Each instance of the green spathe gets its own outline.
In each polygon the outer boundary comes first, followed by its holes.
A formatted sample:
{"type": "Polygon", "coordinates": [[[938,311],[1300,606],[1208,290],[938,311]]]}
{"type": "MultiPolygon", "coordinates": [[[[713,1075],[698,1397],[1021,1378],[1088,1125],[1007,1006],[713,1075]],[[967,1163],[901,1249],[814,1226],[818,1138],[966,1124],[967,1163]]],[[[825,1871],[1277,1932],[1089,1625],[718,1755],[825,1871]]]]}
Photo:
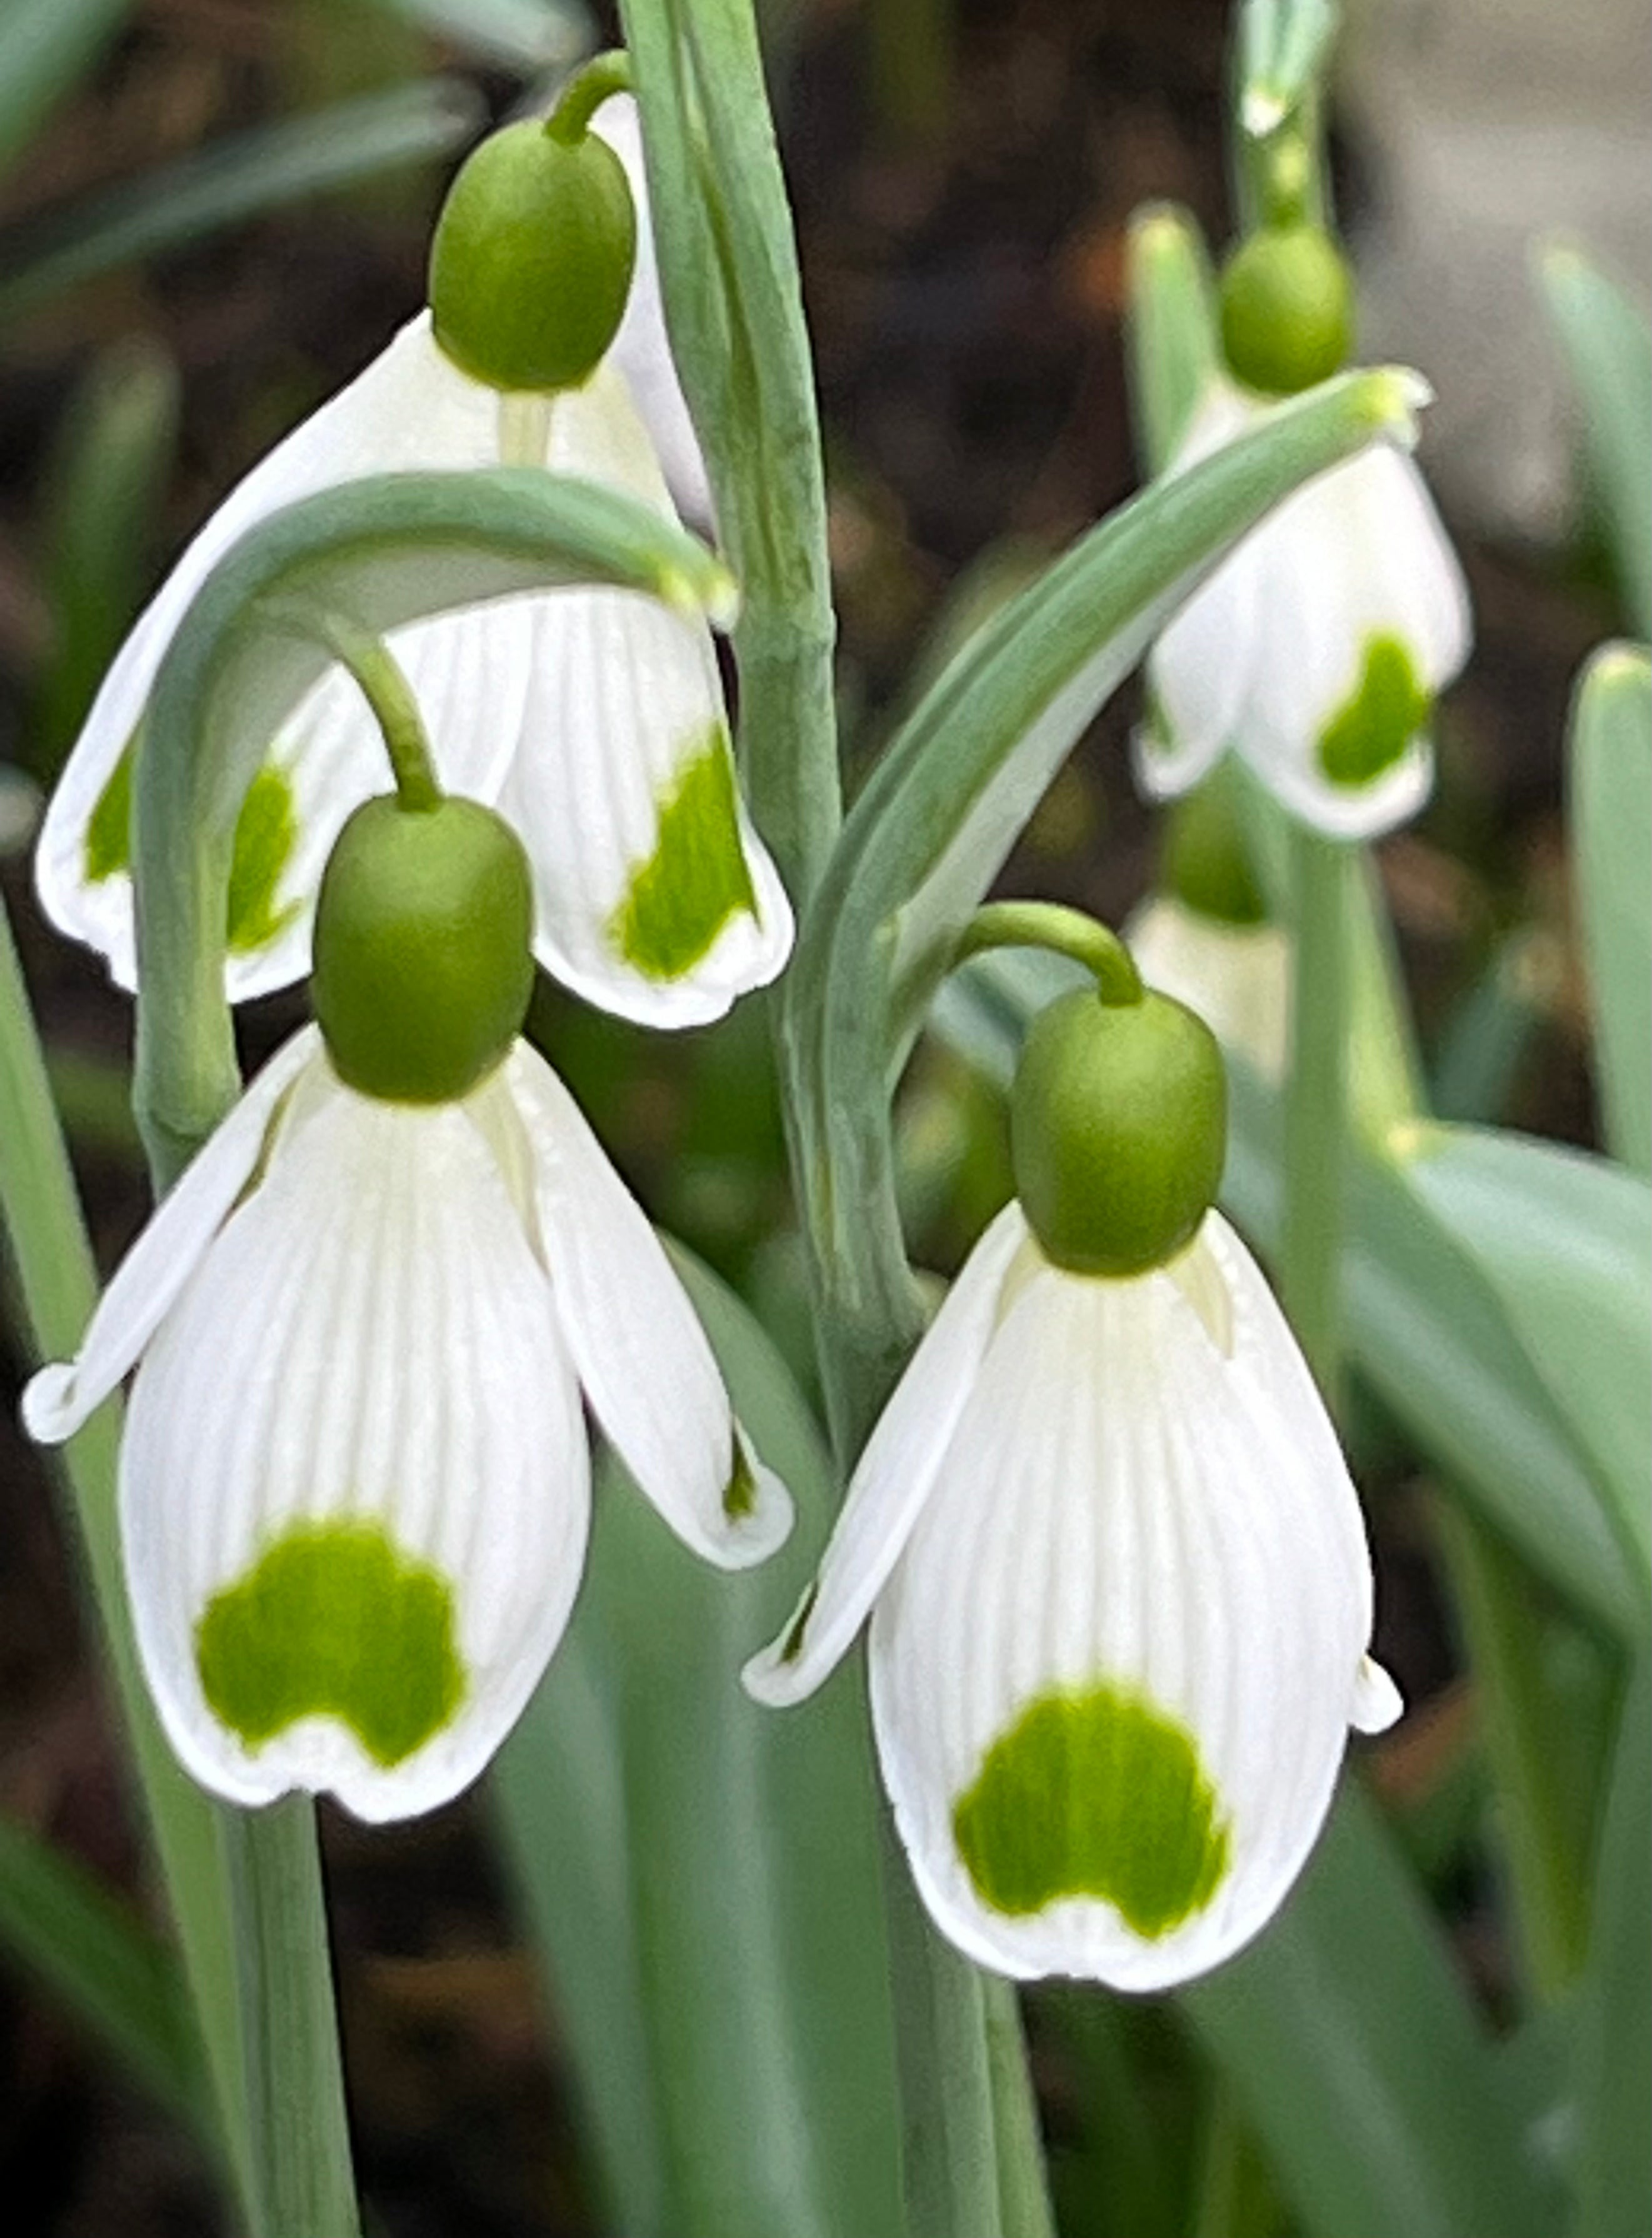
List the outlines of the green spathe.
{"type": "Polygon", "coordinates": [[[531,872],[519,840],[500,818],[479,803],[453,796],[429,808],[407,808],[388,795],[363,804],[347,821],[328,861],[319,892],[314,940],[313,1006],[336,1071],[358,1092],[387,1101],[420,1103],[457,1101],[503,1061],[523,1023],[532,985],[531,872]]]}
{"type": "Polygon", "coordinates": [[[1371,783],[1394,765],[1429,720],[1434,698],[1419,676],[1410,647],[1393,632],[1375,632],[1365,639],[1359,679],[1352,693],[1330,719],[1319,738],[1318,751],[1321,768],[1331,782],[1353,790],[1371,783]]]}
{"type": "Polygon", "coordinates": [[[1113,1905],[1136,1935],[1156,1941],[1208,1904],[1229,1868],[1231,1835],[1193,1738],[1180,1724],[1131,1692],[1104,1682],[1081,1692],[1052,1692],[1033,1701],[988,1752],[977,1779],[954,1807],[953,1825],[960,1852],[976,1891],[991,1908],[1014,1917],[1032,1915],[1064,1898],[1093,1897],[1113,1905]]]}
{"type": "Polygon", "coordinates": [[[1219,1045],[1204,1023],[1171,997],[1149,990],[1138,1002],[1107,1003],[1094,988],[1080,988],[1046,1006],[1028,1032],[1010,1096],[1011,1155],[1019,1200],[1045,1256],[1067,1271],[1087,1275],[1130,1276],[1164,1264],[1192,1241],[1219,1186],[1226,1150],[1226,1076],[1219,1045]]]}
{"type": "Polygon", "coordinates": [[[706,956],[730,918],[742,910],[756,917],[757,898],[742,840],[730,750],[725,727],[717,723],[684,769],[660,810],[657,839],[652,857],[635,869],[611,921],[611,937],[626,960],[650,979],[665,983],[683,977],[706,956]]]}
{"type": "MultiPolygon", "coordinates": [[[[273,942],[296,913],[296,902],[277,910],[275,896],[298,838],[295,799],[289,778],[274,762],[266,762],[259,770],[243,801],[235,830],[228,893],[226,940],[232,953],[247,953],[273,942]]],[[[85,840],[85,873],[93,884],[130,871],[133,773],[136,738],[127,745],[93,807],[85,840]]]]}
{"type": "Polygon", "coordinates": [[[254,1751],[303,1718],[327,1715],[348,1726],[373,1760],[388,1769],[403,1761],[450,1722],[466,1695],[466,1675],[456,1648],[451,1587],[431,1565],[402,1553],[378,1522],[297,1522],[267,1548],[247,1574],[214,1596],[196,1629],[196,1661],[208,1704],[221,1720],[254,1751]]]}

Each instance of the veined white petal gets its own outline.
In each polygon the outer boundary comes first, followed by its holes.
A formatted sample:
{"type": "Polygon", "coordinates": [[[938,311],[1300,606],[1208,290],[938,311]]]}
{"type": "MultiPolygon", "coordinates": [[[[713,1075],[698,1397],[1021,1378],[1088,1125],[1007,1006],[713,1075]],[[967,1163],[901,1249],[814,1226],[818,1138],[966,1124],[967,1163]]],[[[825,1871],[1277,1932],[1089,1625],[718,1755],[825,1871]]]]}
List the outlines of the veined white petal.
{"type": "Polygon", "coordinates": [[[170,1740],[195,1778],[248,1805],[294,1789],[333,1791],[358,1817],[380,1821],[432,1809],[474,1779],[521,1709],[563,1630],[580,1577],[589,1510],[588,1454],[575,1380],[556,1323],[548,1283],[483,1128],[469,1106],[403,1107],[355,1096],[327,1073],[302,1121],[280,1139],[263,1182],[223,1227],[153,1341],[135,1387],[121,1463],[122,1528],[140,1653],[170,1740]]]}
{"type": "Polygon", "coordinates": [[[944,1931],[980,1962],[1012,1975],[1074,1974],[1133,1990],[1161,1988],[1214,1966],[1254,1935],[1284,1898],[1321,1824],[1364,1682],[1371,1585],[1358,1506],[1323,1409],[1259,1275],[1213,1215],[1197,1243],[1231,1295],[1232,1353],[1218,1349],[1181,1281],[1162,1272],[1129,1281],[1084,1281],[1046,1267],[1024,1285],[997,1331],[905,1552],[873,1612],[872,1709],[883,1773],[921,1890],[944,1931]]]}
{"type": "Polygon", "coordinates": [[[781,1635],[744,1666],[743,1681],[754,1698],[775,1706],[795,1703],[815,1691],[845,1654],[900,1557],[938,1480],[955,1430],[968,1405],[1005,1297],[1007,1280],[1020,1255],[1035,1252],[1019,1205],[1011,1202],[985,1231],[943,1301],[861,1456],[819,1572],[781,1635]]]}
{"type": "Polygon", "coordinates": [[[559,1326],[582,1386],[599,1423],[636,1483],[686,1546],[724,1568],[743,1568],[766,1558],[789,1534],[793,1506],[784,1488],[737,1440],[729,1396],[699,1321],[647,1218],[617,1173],[568,1091],[528,1044],[519,1043],[504,1068],[506,1086],[527,1134],[541,1238],[559,1326]]]}
{"type": "Polygon", "coordinates": [[[1290,1029],[1291,952],[1289,938],[1282,929],[1268,923],[1231,924],[1194,910],[1172,894],[1153,895],[1135,912],[1125,928],[1125,939],[1146,983],[1186,1005],[1206,1022],[1225,1047],[1250,1063],[1266,1079],[1278,1083],[1284,1077],[1290,1029]]]}
{"type": "Polygon", "coordinates": [[[135,1366],[258,1167],[283,1098],[307,1067],[320,1061],[320,1035],[314,1026],[301,1030],[270,1059],[155,1213],[102,1297],[75,1361],[43,1367],[23,1393],[21,1418],[29,1434],[39,1441],[56,1444],[73,1434],[135,1366]]]}
{"type": "Polygon", "coordinates": [[[714,529],[713,508],[703,458],[677,376],[665,327],[637,104],[632,96],[618,93],[599,107],[592,120],[593,129],[616,151],[625,169],[637,212],[637,255],[631,289],[609,361],[624,378],[648,427],[676,504],[686,519],[707,533],[714,529]]]}
{"type": "MultiPolygon", "coordinates": [[[[122,985],[132,984],[134,968],[127,836],[118,792],[109,791],[126,750],[138,730],[156,671],[182,616],[207,576],[240,536],[280,507],[325,488],[370,473],[404,469],[466,469],[497,462],[494,397],[452,366],[431,339],[427,313],[404,327],[367,369],[282,441],[239,484],[195,537],[127,639],[106,676],[50,804],[36,856],[36,877],[43,906],[58,928],[108,955],[122,985]]],[[[302,711],[273,754],[274,765],[299,789],[302,811],[294,819],[314,854],[313,785],[298,771],[307,738],[302,711]]],[[[231,970],[239,994],[283,983],[303,970],[304,942],[293,939],[290,922],[279,966],[231,970]]],[[[277,916],[291,897],[285,889],[274,907],[277,916]]],[[[346,800],[338,820],[361,794],[346,800]]]]}
{"type": "Polygon", "coordinates": [[[1379,774],[1364,783],[1337,782],[1326,769],[1320,749],[1328,730],[1358,694],[1373,646],[1401,648],[1421,691],[1432,694],[1455,678],[1468,653],[1472,625],[1462,573],[1413,459],[1388,445],[1377,444],[1295,493],[1258,531],[1259,594],[1258,634],[1237,744],[1260,775],[1294,812],[1334,838],[1373,838],[1417,812],[1431,788],[1433,760],[1424,708],[1413,734],[1379,774]]]}

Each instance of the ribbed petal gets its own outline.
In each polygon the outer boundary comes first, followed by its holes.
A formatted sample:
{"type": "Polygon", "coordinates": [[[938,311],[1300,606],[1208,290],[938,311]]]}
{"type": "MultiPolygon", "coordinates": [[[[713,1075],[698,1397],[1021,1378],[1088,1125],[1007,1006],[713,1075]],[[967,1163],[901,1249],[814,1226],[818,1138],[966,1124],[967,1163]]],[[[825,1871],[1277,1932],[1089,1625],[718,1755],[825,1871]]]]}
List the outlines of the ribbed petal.
{"type": "Polygon", "coordinates": [[[1180,1001],[1204,1019],[1228,1050],[1242,1057],[1267,1079],[1277,1083],[1283,1079],[1288,1045],[1291,983],[1290,942],[1280,928],[1268,924],[1236,924],[1210,917],[1168,894],[1153,896],[1131,917],[1124,936],[1143,978],[1150,986],[1180,1001]]]}
{"type": "Polygon", "coordinates": [[[327,1076],[281,1136],[263,1183],[229,1219],[152,1342],[134,1392],[122,1461],[122,1526],[140,1651],[169,1738],[195,1778],[239,1803],[261,1804],[290,1789],[329,1790],[361,1818],[380,1821],[432,1809],[474,1780],[521,1709],[563,1630],[581,1572],[589,1510],[588,1458],[578,1398],[543,1272],[483,1124],[493,1083],[467,1106],[400,1107],[356,1097],[327,1076]]]}
{"type": "Polygon", "coordinates": [[[133,1367],[195,1270],[260,1162],[281,1102],[306,1067],[319,1061],[320,1035],[313,1026],[301,1030],[270,1060],[152,1217],[102,1296],[75,1362],[45,1367],[33,1378],[23,1395],[22,1417],[27,1433],[39,1441],[54,1444],[72,1434],[133,1367]]]}
{"type": "Polygon", "coordinates": [[[650,433],[677,507],[691,524],[709,533],[714,526],[713,508],[703,458],[671,356],[664,320],[638,110],[632,96],[614,95],[594,114],[593,129],[620,156],[631,188],[638,219],[636,268],[625,311],[608,361],[624,377],[650,433]]]}
{"type": "Polygon", "coordinates": [[[1279,508],[1259,533],[1259,634],[1236,744],[1292,813],[1334,838],[1367,839],[1391,828],[1417,811],[1432,788],[1433,746],[1422,728],[1391,766],[1364,785],[1337,784],[1325,772],[1318,752],[1326,727],[1356,694],[1371,641],[1390,638],[1405,647],[1421,685],[1437,692],[1458,673],[1470,649],[1472,625],[1462,573],[1412,458],[1380,443],[1312,481],[1279,508]]]}
{"type": "Polygon", "coordinates": [[[943,1930],[980,1962],[1012,1975],[1073,1974],[1138,1990],[1162,1988],[1214,1966],[1253,1936],[1283,1900],[1323,1821],[1354,1711],[1370,1698],[1363,1666],[1371,1620],[1371,1575],[1354,1491],[1300,1356],[1249,1256],[1213,1214],[1193,1249],[1206,1263],[1127,1281],[1084,1281],[1046,1268],[1023,1285],[996,1334],[902,1560],[876,1605],[871,1634],[872,1708],[883,1773],[921,1890],[943,1930]],[[1013,1850],[1023,1820],[1002,1818],[1019,1791],[1062,1760],[1039,1749],[1075,1706],[1085,1717],[1158,1724],[1208,1784],[1213,1846],[1191,1858],[1203,1878],[1179,1882],[1177,1823],[1155,1831],[1133,1786],[1103,1854],[1088,1834],[1107,1798],[1054,1781],[1048,1889],[995,1884],[990,1902],[966,1863],[958,1825],[979,1844],[988,1790],[1013,1850]],[[1028,1743],[1027,1713],[1040,1703],[1047,1725],[1028,1743]]]}
{"type": "MultiPolygon", "coordinates": [[[[122,985],[134,979],[130,883],[123,866],[94,877],[87,843],[95,812],[142,718],[159,665],[188,606],[212,569],[241,535],[281,507],[367,473],[407,469],[467,469],[496,462],[496,401],[453,367],[429,338],[427,313],[409,322],[364,372],[274,448],[237,487],[195,538],[127,639],[105,678],[49,807],[36,858],[36,877],[45,910],[60,929],[102,950],[122,985]]],[[[271,911],[277,917],[296,891],[299,850],[312,861],[320,846],[310,828],[320,802],[337,805],[327,784],[336,757],[337,707],[314,712],[315,702],[334,687],[325,685],[273,745],[273,759],[294,791],[295,852],[271,911]],[[303,765],[313,752],[318,766],[313,775],[303,765]]],[[[306,967],[307,939],[289,919],[280,948],[269,961],[246,956],[232,963],[232,984],[237,997],[294,978],[306,967]]],[[[469,732],[437,718],[436,732],[449,731],[450,780],[461,791],[473,763],[469,732]]],[[[358,761],[343,779],[354,788],[333,820],[332,830],[361,792],[363,767],[358,761]]],[[[497,674],[497,649],[471,659],[476,675],[497,674]]],[[[370,738],[364,713],[352,718],[358,738],[370,738]]],[[[413,630],[393,640],[404,652],[413,630]]],[[[370,790],[385,789],[376,768],[370,790]]]]}
{"type": "MultiPolygon", "coordinates": [[[[1149,718],[1132,737],[1133,764],[1139,788],[1152,799],[1179,796],[1206,775],[1233,737],[1246,699],[1259,619],[1255,533],[1243,540],[1192,595],[1156,641],[1146,665],[1153,707],[1149,718]]],[[[1214,383],[1189,429],[1172,470],[1178,473],[1214,453],[1251,425],[1255,416],[1227,382],[1214,383]]]]}
{"type": "Polygon", "coordinates": [[[935,1485],[952,1437],[968,1403],[992,1337],[1010,1270],[1020,1255],[1032,1251],[1020,1206],[1012,1202],[986,1230],[944,1301],[862,1453],[819,1572],[783,1632],[744,1667],[743,1682],[756,1698],[775,1706],[799,1701],[816,1690],[845,1654],[897,1562],[935,1485]]]}
{"type": "MultiPolygon", "coordinates": [[[[539,631],[520,747],[499,804],[525,838],[536,876],[536,953],[558,979],[603,1009],[657,1027],[691,1026],[722,1016],[739,994],[773,980],[790,955],[793,920],[783,887],[739,799],[730,752],[727,721],[710,632],[639,593],[559,591],[536,601],[539,631]]],[[[617,377],[601,369],[581,393],[558,400],[552,414],[550,465],[597,480],[669,509],[651,448],[617,377]]]]}
{"type": "Polygon", "coordinates": [[[737,1438],[729,1396],[700,1324],[646,1216],[616,1172],[568,1091],[532,1049],[520,1043],[505,1067],[506,1084],[527,1134],[542,1245],[562,1334],[593,1412],[633,1480],[687,1546],[725,1569],[750,1566],[772,1553],[790,1532],[793,1507],[785,1489],[737,1438]]]}

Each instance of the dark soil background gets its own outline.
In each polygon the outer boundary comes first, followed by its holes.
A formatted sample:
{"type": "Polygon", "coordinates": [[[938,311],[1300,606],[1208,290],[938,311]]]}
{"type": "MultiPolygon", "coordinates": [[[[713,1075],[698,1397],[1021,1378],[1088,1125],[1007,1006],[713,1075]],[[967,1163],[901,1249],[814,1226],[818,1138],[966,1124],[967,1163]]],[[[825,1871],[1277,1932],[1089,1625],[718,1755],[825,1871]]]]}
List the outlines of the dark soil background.
{"type": "MultiPolygon", "coordinates": [[[[961,584],[1024,570],[1133,487],[1120,331],[1124,225],[1139,201],[1165,195],[1189,203],[1219,243],[1226,228],[1221,135],[1226,5],[1197,0],[960,0],[954,65],[927,129],[902,128],[876,93],[864,8],[823,0],[778,23],[776,105],[794,191],[830,456],[847,732],[857,759],[874,745],[902,677],[961,584]]],[[[88,286],[0,340],[0,755],[31,758],[31,712],[50,649],[41,540],[46,474],[68,396],[100,348],[133,331],[161,338],[182,373],[182,452],[141,563],[145,589],[239,474],[284,429],[364,364],[420,300],[423,251],[441,178],[403,175],[88,286]]],[[[563,2077],[477,1811],[461,1806],[420,1824],[370,1837],[334,1816],[327,1830],[360,2168],[381,2230],[395,2238],[576,2238],[591,2223],[563,2077]]],[[[1485,548],[1468,540],[1479,647],[1444,718],[1442,793],[1419,828],[1387,846],[1383,863],[1431,1044],[1441,1047],[1509,931],[1521,928],[1529,1014],[1501,1117],[1582,1141],[1593,1129],[1559,825],[1560,741],[1571,676],[1614,618],[1586,563],[1485,548]]],[[[382,65],[373,17],[256,0],[150,0],[0,193],[0,221],[16,220],[288,109],[346,73],[360,34],[363,78],[382,65]]],[[[15,1334],[0,1344],[0,1805],[141,1895],[122,1771],[45,1472],[15,1429],[15,1393],[28,1364],[15,1334]]],[[[10,2231],[56,2238],[188,2238],[221,2228],[190,2149],[17,1974],[0,1962],[0,2193],[10,2231]]],[[[552,1030],[574,1069],[589,1047],[629,1051],[605,1131],[651,1201],[727,1261],[776,1204],[773,1169],[724,1216],[710,1184],[730,1169],[729,1143],[684,1141],[682,1088],[702,1053],[637,1049],[555,1003],[552,1030]]],[[[1133,704],[1124,693],[1050,798],[1022,849],[1018,883],[1120,916],[1150,876],[1148,822],[1131,794],[1122,748],[1133,704]]],[[[1463,1723],[1449,1638],[1430,1583],[1425,1504],[1399,1473],[1381,1512],[1384,1652],[1422,1707],[1382,1762],[1394,1791],[1423,1778],[1463,1723]]],[[[3,878],[45,1031],[56,1052],[123,1059],[131,1017],[94,960],[46,931],[17,859],[3,878]]],[[[146,1210],[141,1169],[117,1127],[82,1120],[76,1149],[100,1255],[111,1265],[146,1210]]],[[[1471,1877],[1459,1890],[1464,1954],[1494,1996],[1502,1961],[1496,1923],[1471,1877]]],[[[1356,233],[1378,186],[1360,149],[1338,144],[1342,209],[1356,233]]],[[[258,1055],[299,1015],[296,997],[268,1004],[246,1028],[258,1055]]],[[[496,112],[517,89],[477,79],[496,112]]]]}

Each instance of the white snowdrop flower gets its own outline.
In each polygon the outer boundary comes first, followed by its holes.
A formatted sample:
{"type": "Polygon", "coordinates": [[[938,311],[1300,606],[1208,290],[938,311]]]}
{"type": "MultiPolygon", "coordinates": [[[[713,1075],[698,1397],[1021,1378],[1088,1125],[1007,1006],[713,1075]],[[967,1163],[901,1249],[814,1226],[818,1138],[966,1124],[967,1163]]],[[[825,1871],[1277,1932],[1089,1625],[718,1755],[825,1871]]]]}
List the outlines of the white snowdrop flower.
{"type": "MultiPolygon", "coordinates": [[[[1176,796],[1199,781],[1231,745],[1295,816],[1333,838],[1371,839],[1411,818],[1429,798],[1434,771],[1430,728],[1436,695],[1458,674],[1470,652],[1472,623],[1462,573],[1414,460],[1391,445],[1379,442],[1310,482],[1272,512],[1197,590],[1160,637],[1147,662],[1151,713],[1134,740],[1137,781],[1151,798],[1176,796]]],[[[1212,384],[1171,468],[1175,472],[1218,450],[1269,409],[1267,401],[1223,380],[1212,384]]]]}
{"type": "MultiPolygon", "coordinates": [[[[452,791],[501,806],[525,838],[535,873],[537,955],[565,984],[605,1010],[659,1027],[689,1026],[721,1016],[740,993],[773,979],[789,956],[793,924],[786,893],[739,798],[710,632],[637,593],[599,587],[512,596],[404,626],[388,640],[424,711],[442,780],[452,791]]],[[[468,374],[436,343],[428,311],[412,320],[362,374],[280,444],[233,492],[188,548],[112,664],[51,801],[37,855],[37,881],[46,911],[62,930],[103,952],[119,984],[135,983],[129,831],[131,759],[157,669],[194,594],[238,538],[281,507],[340,483],[384,472],[537,466],[608,485],[677,518],[667,473],[689,511],[708,511],[704,476],[664,336],[633,103],[623,95],[605,103],[598,125],[626,164],[639,218],[638,265],[614,342],[584,384],[546,396],[506,394],[468,374]]],[[[229,904],[228,989],[240,1001],[289,983],[307,970],[315,884],[349,811],[380,787],[381,760],[370,718],[347,676],[332,669],[274,735],[241,819],[229,904]]]]}
{"type": "Polygon", "coordinates": [[[1086,988],[1051,1003],[1031,1029],[1011,1099],[1011,1142],[1019,1195],[987,1230],[941,1308],[864,1450],[820,1571],[787,1629],[744,1672],[751,1693],[776,1705],[802,1699],[828,1676],[869,1617],[871,1705],[879,1762],[918,1888],[940,1929],[975,1960],[1012,1976],[1076,1976],[1134,1990],[1161,1990],[1219,1964],[1257,1933],[1284,1900],[1324,1822],[1351,1727],[1380,1730],[1399,1710],[1393,1685],[1369,1657],[1373,1586],[1358,1500],[1310,1373],[1258,1268],[1211,1202],[1222,1168],[1222,1060],[1207,1029],[1175,1002],[1115,979],[1107,997],[1086,988]]]}
{"type": "Polygon", "coordinates": [[[119,1520],[142,1667],[175,1751],[201,1784],[242,1805],[264,1804],[289,1790],[330,1791],[363,1820],[397,1819],[444,1803],[477,1778],[525,1705],[565,1628],[582,1573],[591,1501],[583,1394],[635,1480],[691,1549],[730,1569],[759,1561],[786,1536],[788,1495],[746,1448],[704,1334],[655,1235],[562,1083],[525,1043],[458,1101],[388,1102],[345,1085],[312,1027],[272,1059],[159,1209],[109,1286],[75,1363],[42,1369],[23,1396],[25,1427],[46,1442],[67,1438],[135,1366],[120,1463],[119,1520]]]}

